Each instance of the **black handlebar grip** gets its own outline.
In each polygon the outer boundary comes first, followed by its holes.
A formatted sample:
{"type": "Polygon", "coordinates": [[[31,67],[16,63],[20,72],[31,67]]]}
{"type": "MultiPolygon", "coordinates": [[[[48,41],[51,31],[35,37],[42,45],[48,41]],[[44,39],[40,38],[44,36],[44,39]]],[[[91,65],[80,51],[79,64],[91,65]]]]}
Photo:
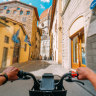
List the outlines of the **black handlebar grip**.
{"type": "Polygon", "coordinates": [[[77,79],[79,75],[79,74],[77,71],[77,79]]]}
{"type": "Polygon", "coordinates": [[[24,74],[24,72],[20,70],[17,75],[19,78],[23,78],[24,74]]]}

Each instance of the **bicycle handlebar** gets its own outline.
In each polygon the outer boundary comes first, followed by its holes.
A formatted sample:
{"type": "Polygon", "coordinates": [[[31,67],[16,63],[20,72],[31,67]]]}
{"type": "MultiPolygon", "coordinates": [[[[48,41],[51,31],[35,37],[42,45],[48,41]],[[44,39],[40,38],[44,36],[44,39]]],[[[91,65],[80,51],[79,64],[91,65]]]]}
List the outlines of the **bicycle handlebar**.
{"type": "Polygon", "coordinates": [[[76,80],[72,80],[72,78],[77,77],[78,77],[78,73],[72,72],[67,73],[62,76],[60,80],[54,80],[54,75],[52,74],[47,73],[42,76],[42,80],[37,80],[35,76],[31,73],[20,71],[18,73],[18,77],[25,80],[27,78],[31,77],[34,81],[34,85],[33,85],[31,90],[29,90],[29,92],[30,96],[60,96],[58,95],[62,96],[66,96],[67,91],[64,87],[63,84],[63,80],[67,81],[68,82],[76,82],[80,83],[84,85],[84,83],[80,81],[76,80]]]}
{"type": "Polygon", "coordinates": [[[17,76],[20,78],[23,78],[25,76],[32,76],[30,77],[34,80],[35,86],[36,84],[39,88],[40,85],[35,76],[31,73],[26,72],[22,71],[19,71],[17,76]]]}
{"type": "MultiPolygon", "coordinates": [[[[71,78],[78,77],[79,74],[75,72],[72,71],[72,72],[67,73],[62,76],[58,83],[55,83],[55,87],[58,87],[62,85],[63,87],[63,80],[67,77],[69,77],[69,79],[66,79],[66,81],[71,82],[76,82],[80,83],[84,85],[84,83],[80,81],[75,80],[71,80],[73,79],[71,78]]],[[[38,89],[40,86],[40,84],[37,80],[35,76],[31,73],[20,71],[18,73],[18,77],[23,79],[23,78],[27,76],[31,76],[31,77],[34,81],[34,82],[35,87],[36,85],[35,90],[37,86],[38,89]]]]}
{"type": "Polygon", "coordinates": [[[63,82],[64,78],[69,77],[73,77],[71,78],[78,77],[79,74],[75,72],[72,71],[72,72],[67,73],[62,76],[60,80],[57,84],[54,85],[56,86],[60,86],[63,82]]]}

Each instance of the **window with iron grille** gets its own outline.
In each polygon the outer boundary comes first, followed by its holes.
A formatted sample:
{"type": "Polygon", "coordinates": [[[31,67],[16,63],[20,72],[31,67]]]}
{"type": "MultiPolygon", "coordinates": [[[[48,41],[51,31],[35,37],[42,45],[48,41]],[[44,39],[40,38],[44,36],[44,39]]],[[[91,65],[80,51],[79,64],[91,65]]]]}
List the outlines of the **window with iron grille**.
{"type": "Polygon", "coordinates": [[[9,43],[9,37],[7,36],[5,36],[5,40],[4,41],[5,43],[9,43]]]}

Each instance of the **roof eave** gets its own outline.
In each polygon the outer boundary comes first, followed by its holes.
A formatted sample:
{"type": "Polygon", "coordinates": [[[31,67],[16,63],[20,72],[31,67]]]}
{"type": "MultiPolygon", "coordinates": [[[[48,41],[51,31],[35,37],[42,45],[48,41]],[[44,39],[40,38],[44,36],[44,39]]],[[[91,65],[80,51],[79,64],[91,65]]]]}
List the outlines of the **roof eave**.
{"type": "Polygon", "coordinates": [[[50,25],[49,34],[50,34],[52,28],[54,17],[56,8],[57,0],[53,0],[52,6],[51,19],[50,25]]]}
{"type": "Polygon", "coordinates": [[[37,8],[31,5],[29,5],[25,3],[18,1],[9,1],[1,3],[0,4],[0,5],[12,3],[16,2],[14,3],[19,3],[30,7],[35,9],[36,14],[37,18],[38,22],[39,21],[39,17],[38,13],[37,8]]]}

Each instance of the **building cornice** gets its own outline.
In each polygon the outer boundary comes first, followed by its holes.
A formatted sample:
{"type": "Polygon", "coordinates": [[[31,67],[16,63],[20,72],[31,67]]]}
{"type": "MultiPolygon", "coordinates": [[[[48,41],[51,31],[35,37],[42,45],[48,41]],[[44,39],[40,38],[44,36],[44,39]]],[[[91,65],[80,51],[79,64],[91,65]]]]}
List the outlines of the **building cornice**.
{"type": "Polygon", "coordinates": [[[66,0],[66,3],[61,14],[61,16],[63,16],[71,0],[66,0]]]}

